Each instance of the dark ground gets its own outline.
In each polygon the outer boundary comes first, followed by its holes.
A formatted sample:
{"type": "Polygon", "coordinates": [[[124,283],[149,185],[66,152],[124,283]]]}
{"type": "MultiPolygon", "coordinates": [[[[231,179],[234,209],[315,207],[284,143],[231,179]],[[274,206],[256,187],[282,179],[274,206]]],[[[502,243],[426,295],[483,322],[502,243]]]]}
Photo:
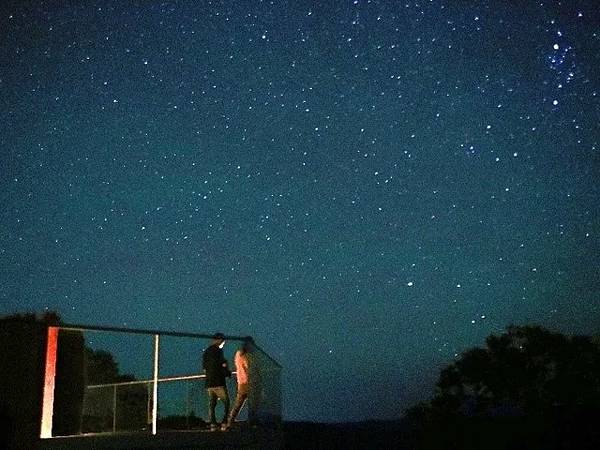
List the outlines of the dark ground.
{"type": "Polygon", "coordinates": [[[287,422],[283,424],[286,450],[297,450],[321,449],[325,450],[340,449],[348,450],[357,449],[387,449],[406,450],[410,448],[406,442],[406,432],[400,422],[381,422],[367,422],[343,424],[330,424],[299,422],[287,422]]]}
{"type": "Polygon", "coordinates": [[[122,433],[116,436],[106,435],[91,437],[59,438],[42,441],[40,450],[167,450],[253,450],[300,449],[304,450],[319,449],[333,450],[340,449],[348,450],[361,449],[390,449],[407,450],[412,447],[402,445],[403,433],[399,422],[374,422],[343,424],[333,424],[294,422],[284,422],[282,429],[268,429],[239,426],[227,432],[218,432],[212,433],[196,430],[169,432],[165,431],[153,437],[146,435],[122,433]]]}

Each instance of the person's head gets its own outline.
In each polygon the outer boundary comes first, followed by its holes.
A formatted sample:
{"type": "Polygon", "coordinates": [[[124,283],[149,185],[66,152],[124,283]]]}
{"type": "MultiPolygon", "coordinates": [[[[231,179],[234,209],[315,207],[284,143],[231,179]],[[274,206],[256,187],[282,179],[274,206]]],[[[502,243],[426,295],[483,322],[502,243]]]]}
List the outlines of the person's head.
{"type": "Polygon", "coordinates": [[[223,347],[225,343],[225,336],[221,333],[215,333],[213,336],[213,345],[217,345],[219,348],[223,348],[223,347]]]}
{"type": "Polygon", "coordinates": [[[242,353],[246,353],[250,351],[253,343],[253,338],[251,337],[245,337],[243,341],[241,346],[240,347],[240,351],[241,349],[242,353]]]}

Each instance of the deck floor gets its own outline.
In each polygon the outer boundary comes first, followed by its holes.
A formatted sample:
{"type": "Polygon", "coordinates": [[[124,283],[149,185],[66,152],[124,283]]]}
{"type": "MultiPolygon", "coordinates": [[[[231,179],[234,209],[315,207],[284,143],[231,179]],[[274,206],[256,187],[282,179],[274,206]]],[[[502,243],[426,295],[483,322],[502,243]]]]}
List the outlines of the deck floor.
{"type": "Polygon", "coordinates": [[[280,427],[250,427],[243,425],[238,425],[227,431],[190,430],[178,431],[161,431],[154,436],[143,433],[130,433],[100,434],[64,437],[58,437],[40,440],[39,450],[77,450],[81,449],[92,450],[146,450],[154,449],[177,450],[222,449],[282,449],[284,445],[283,433],[280,427]]]}

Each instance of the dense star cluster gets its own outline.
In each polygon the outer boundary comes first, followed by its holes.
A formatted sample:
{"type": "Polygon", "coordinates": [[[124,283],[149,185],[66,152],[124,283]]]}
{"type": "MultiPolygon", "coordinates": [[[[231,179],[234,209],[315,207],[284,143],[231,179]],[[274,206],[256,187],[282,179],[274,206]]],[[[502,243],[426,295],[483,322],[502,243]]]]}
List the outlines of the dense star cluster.
{"type": "Polygon", "coordinates": [[[509,324],[536,323],[566,332],[598,333],[600,324],[599,272],[600,16],[595,1],[477,2],[356,0],[328,2],[262,1],[73,2],[69,7],[50,2],[18,2],[0,7],[1,112],[0,312],[57,310],[67,322],[250,335],[283,364],[284,412],[286,418],[337,421],[396,417],[413,402],[429,396],[439,368],[509,324]]]}

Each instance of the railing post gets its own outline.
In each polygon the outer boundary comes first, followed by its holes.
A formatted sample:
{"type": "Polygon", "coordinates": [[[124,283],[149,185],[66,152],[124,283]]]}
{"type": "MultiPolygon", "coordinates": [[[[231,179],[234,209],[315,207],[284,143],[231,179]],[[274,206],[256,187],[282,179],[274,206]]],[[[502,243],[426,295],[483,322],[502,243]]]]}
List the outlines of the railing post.
{"type": "Polygon", "coordinates": [[[113,387],[113,433],[117,432],[116,431],[116,425],[117,405],[117,387],[116,383],[113,387]]]}
{"type": "Polygon", "coordinates": [[[154,338],[154,360],[153,383],[153,393],[152,416],[152,434],[156,436],[157,428],[157,413],[158,403],[157,399],[158,391],[158,383],[159,345],[159,335],[155,333],[154,338]]]}

